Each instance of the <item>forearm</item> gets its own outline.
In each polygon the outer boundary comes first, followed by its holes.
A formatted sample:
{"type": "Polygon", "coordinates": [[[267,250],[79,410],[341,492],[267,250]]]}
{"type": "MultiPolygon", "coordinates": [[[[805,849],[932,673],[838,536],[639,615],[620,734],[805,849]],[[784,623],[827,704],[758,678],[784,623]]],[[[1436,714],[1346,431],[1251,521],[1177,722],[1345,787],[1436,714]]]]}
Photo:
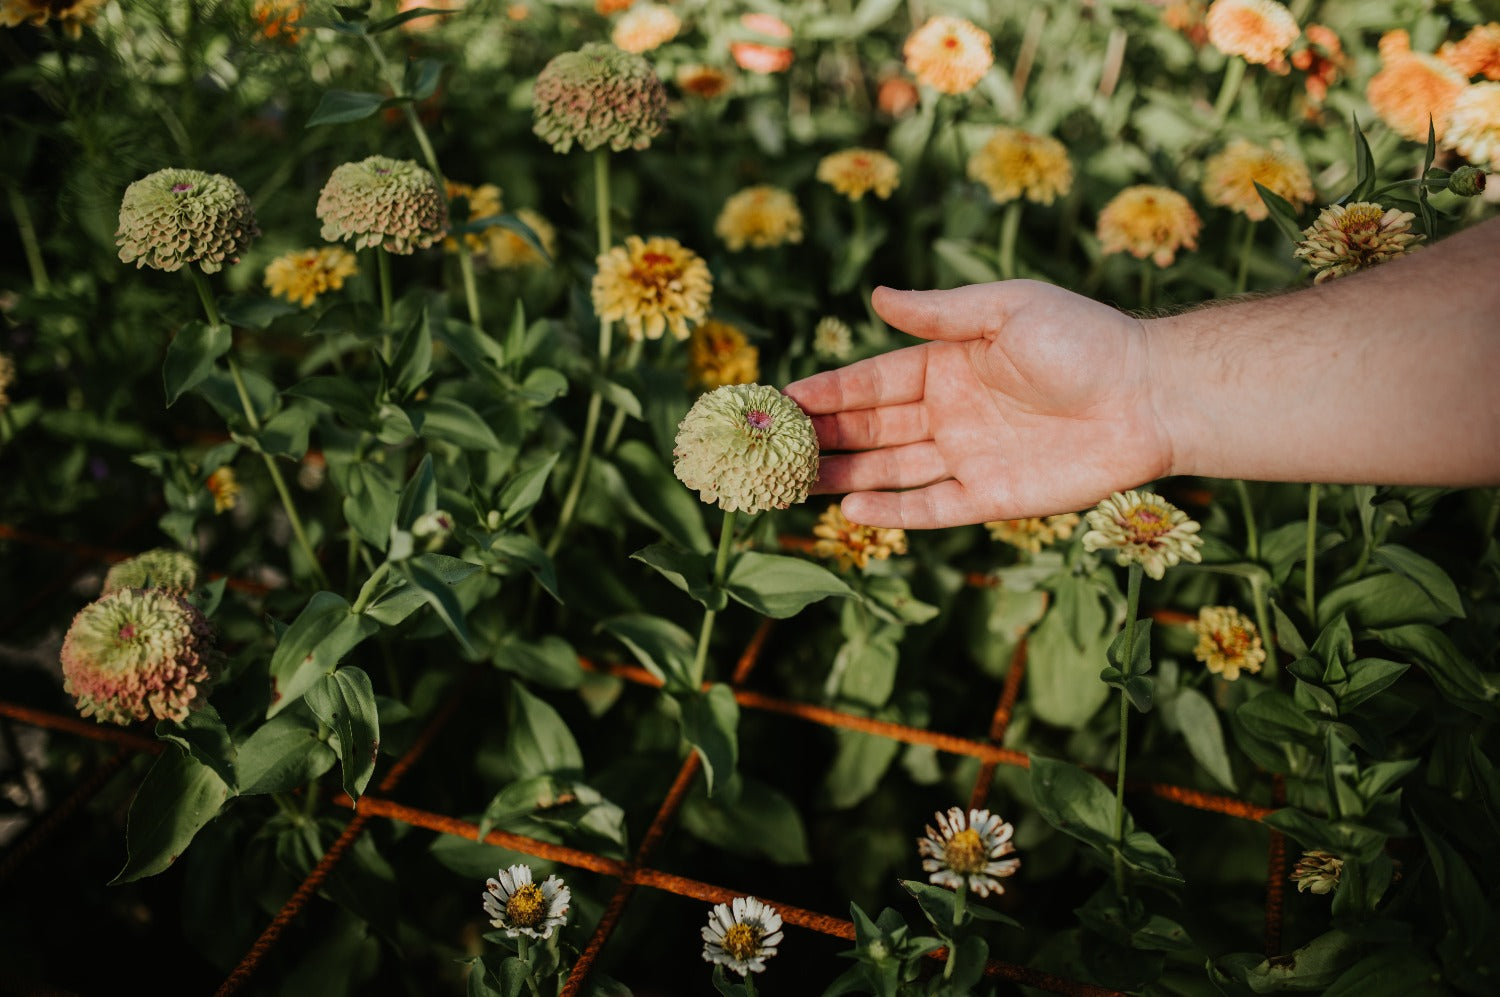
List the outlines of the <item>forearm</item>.
{"type": "Polygon", "coordinates": [[[1495,218],[1398,260],[1292,294],[1201,309],[1144,323],[1152,367],[1153,406],[1172,445],[1171,473],[1267,480],[1470,486],[1500,483],[1500,221],[1495,218]]]}

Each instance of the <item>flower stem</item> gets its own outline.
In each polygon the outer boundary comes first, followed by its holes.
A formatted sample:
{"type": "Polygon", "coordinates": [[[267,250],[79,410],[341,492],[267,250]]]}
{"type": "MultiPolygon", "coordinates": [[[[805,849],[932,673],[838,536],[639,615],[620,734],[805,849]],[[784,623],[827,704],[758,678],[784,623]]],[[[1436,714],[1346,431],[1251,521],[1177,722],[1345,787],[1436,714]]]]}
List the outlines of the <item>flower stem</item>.
{"type": "MultiPolygon", "coordinates": [[[[713,572],[712,587],[716,592],[722,587],[733,542],[736,511],[725,511],[713,572]]],[[[705,675],[708,649],[717,613],[712,609],[706,609],[697,644],[692,673],[693,686],[695,690],[701,686],[705,675]]]]}
{"type": "Polygon", "coordinates": [[[1219,93],[1214,106],[1215,117],[1220,123],[1224,121],[1235,100],[1246,71],[1246,63],[1241,57],[1230,57],[1227,64],[1219,93]]]}
{"type": "MultiPolygon", "coordinates": [[[[602,446],[603,452],[607,454],[613,451],[623,427],[626,416],[624,409],[617,407],[614,412],[602,446]]],[[[643,340],[631,340],[623,361],[622,368],[629,371],[638,365],[643,351],[643,340]]]]}
{"type": "Polygon", "coordinates": [[[1140,282],[1139,309],[1149,309],[1152,305],[1154,265],[1148,261],[1142,261],[1140,282]]]}
{"type": "Polygon", "coordinates": [[[1246,551],[1248,559],[1253,562],[1259,561],[1258,531],[1254,511],[1246,482],[1241,479],[1235,479],[1235,485],[1240,501],[1245,522],[1246,536],[1246,551]]]}
{"type": "Polygon", "coordinates": [[[1316,482],[1309,485],[1305,554],[1305,596],[1308,618],[1315,622],[1317,618],[1315,596],[1315,566],[1317,521],[1320,487],[1316,482]]]}
{"type": "Polygon", "coordinates": [[[756,993],[756,989],[751,975],[747,974],[744,977],[744,985],[747,997],[755,997],[756,993]]]}
{"type": "Polygon", "coordinates": [[[1001,279],[1007,280],[1015,278],[1015,247],[1023,203],[1018,199],[1014,199],[1006,207],[1001,219],[998,253],[998,266],[1001,279]]]}
{"type": "Polygon", "coordinates": [[[29,209],[18,188],[13,185],[7,185],[7,191],[10,207],[18,228],[24,252],[30,272],[34,291],[45,294],[49,289],[50,282],[29,209]]]}
{"type": "MultiPolygon", "coordinates": [[[[955,929],[961,926],[963,921],[966,903],[967,883],[965,879],[956,889],[952,923],[955,929]]],[[[948,953],[943,972],[944,979],[951,979],[956,963],[958,946],[956,937],[949,940],[948,953]]]]}
{"type": "Polygon", "coordinates": [[[354,604],[350,610],[351,615],[357,615],[363,612],[373,595],[377,586],[389,572],[391,565],[390,561],[385,561],[377,567],[363,585],[354,604]]]}
{"type": "Polygon", "coordinates": [[[1482,536],[1487,542],[1493,537],[1497,523],[1500,523],[1500,489],[1492,489],[1491,494],[1491,502],[1485,518],[1482,536]]]}
{"type": "Polygon", "coordinates": [[[1245,218],[1245,230],[1240,250],[1234,293],[1239,294],[1244,292],[1247,285],[1249,264],[1253,251],[1257,227],[1257,223],[1253,220],[1245,218]]]}
{"type": "MultiPolygon", "coordinates": [[[[1123,857],[1124,835],[1124,796],[1128,734],[1129,700],[1123,687],[1120,691],[1118,721],[1119,733],[1116,779],[1114,825],[1116,849],[1114,857],[1114,876],[1117,896],[1123,900],[1126,894],[1123,857]]],[[[1127,617],[1123,658],[1127,673],[1133,661],[1133,650],[1143,568],[1139,563],[1132,563],[1128,570],[1127,593],[1127,617]]]]}
{"type": "Polygon", "coordinates": [[[391,360],[393,313],[393,286],[389,255],[383,248],[377,247],[373,250],[376,255],[381,304],[382,356],[387,363],[391,360]]]}
{"type": "Polygon", "coordinates": [[[521,961],[526,964],[527,975],[526,980],[529,989],[535,997],[540,997],[540,991],[535,978],[535,971],[529,956],[530,947],[526,935],[522,934],[517,936],[518,948],[518,955],[521,961]]]}
{"type": "Polygon", "coordinates": [[[1264,575],[1257,573],[1252,576],[1250,580],[1252,598],[1257,626],[1260,631],[1266,657],[1263,667],[1263,673],[1266,678],[1273,678],[1278,671],[1275,643],[1271,626],[1267,594],[1264,583],[1264,575]]]}
{"type": "MultiPolygon", "coordinates": [[[[577,463],[560,511],[558,522],[553,535],[546,548],[546,553],[551,557],[559,548],[575,511],[587,473],[602,408],[603,397],[597,387],[590,396],[577,463]]],[[[594,163],[595,194],[599,250],[601,255],[607,251],[612,240],[610,219],[611,205],[608,148],[602,147],[595,151],[594,163]]],[[[601,319],[598,349],[600,374],[607,370],[612,344],[612,322],[601,319]]]]}

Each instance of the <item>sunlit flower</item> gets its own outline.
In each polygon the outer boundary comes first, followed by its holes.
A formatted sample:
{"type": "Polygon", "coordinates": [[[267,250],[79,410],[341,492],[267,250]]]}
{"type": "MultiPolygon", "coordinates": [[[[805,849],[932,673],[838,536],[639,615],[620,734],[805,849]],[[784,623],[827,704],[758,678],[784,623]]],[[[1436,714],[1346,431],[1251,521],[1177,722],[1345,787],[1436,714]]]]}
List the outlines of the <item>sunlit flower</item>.
{"type": "Polygon", "coordinates": [[[316,211],[323,224],[321,234],[326,241],[352,241],[356,249],[377,246],[391,253],[405,255],[427,248],[442,237],[448,223],[443,192],[433,174],[416,163],[377,155],[336,167],[321,190],[316,211]]]}
{"type": "MultiPolygon", "coordinates": [[[[794,58],[793,49],[787,46],[748,41],[737,41],[730,44],[730,53],[735,62],[741,69],[758,74],[770,74],[787,71],[794,58]]],[[[743,14],[739,19],[741,26],[757,34],[779,39],[791,39],[793,35],[791,27],[773,15],[759,12],[743,14]]]]}
{"type": "Polygon", "coordinates": [[[0,0],[0,27],[14,27],[28,22],[38,27],[42,26],[55,19],[70,38],[79,38],[83,27],[92,25],[107,0],[0,0]]]}
{"type": "Polygon", "coordinates": [[[1460,41],[1444,43],[1438,51],[1437,57],[1467,77],[1482,76],[1489,80],[1500,80],[1500,22],[1492,22],[1473,26],[1460,41]]]}
{"type": "Polygon", "coordinates": [[[895,554],[907,553],[907,538],[904,530],[897,528],[880,528],[853,523],[845,517],[838,503],[828,505],[813,530],[816,540],[813,547],[814,556],[827,560],[836,560],[841,568],[847,570],[853,566],[864,570],[871,559],[884,560],[895,554]]]}
{"type": "Polygon", "coordinates": [[[709,319],[698,324],[691,333],[688,351],[688,368],[691,381],[706,390],[725,385],[754,383],[759,377],[758,349],[750,343],[742,331],[729,323],[714,319],[709,319]]]}
{"type": "Polygon", "coordinates": [[[1125,493],[1116,492],[1084,515],[1089,528],[1081,540],[1086,551],[1113,550],[1120,566],[1139,563],[1151,578],[1161,580],[1166,568],[1184,561],[1196,563],[1202,559],[1199,548],[1204,541],[1197,535],[1201,525],[1166,500],[1153,493],[1132,490],[1125,493]]]}
{"type": "Polygon", "coordinates": [[[702,257],[670,237],[654,237],[644,240],[634,235],[627,237],[625,245],[612,248],[597,258],[598,271],[592,281],[592,300],[599,319],[606,321],[623,320],[631,339],[659,339],[669,327],[678,340],[689,337],[688,323],[705,318],[712,291],[712,277],[702,257]]]}
{"type": "Polygon", "coordinates": [[[814,352],[820,357],[835,360],[843,360],[848,358],[853,349],[853,334],[847,323],[834,316],[824,316],[814,328],[813,339],[814,352]]]}
{"type": "Polygon", "coordinates": [[[1169,267],[1179,249],[1194,250],[1202,221],[1184,196],[1168,188],[1151,185],[1137,185],[1125,189],[1110,200],[1102,210],[1097,221],[1097,232],[1104,254],[1125,251],[1139,259],[1150,257],[1158,267],[1169,267]]]}
{"type": "Polygon", "coordinates": [[[732,83],[730,75],[722,69],[704,64],[689,64],[678,68],[675,78],[678,87],[684,92],[706,100],[721,96],[728,91],[732,83]]]}
{"type": "Polygon", "coordinates": [[[1295,20],[1288,8],[1272,0],[1214,0],[1207,13],[1205,23],[1209,42],[1226,55],[1240,57],[1253,64],[1283,65],[1287,51],[1297,38],[1300,32],[1295,20]]]}
{"type": "Polygon", "coordinates": [[[904,76],[892,75],[881,80],[877,92],[876,104],[881,113],[892,118],[904,117],[908,113],[918,107],[920,100],[920,93],[915,84],[904,76]]]}
{"type": "Polygon", "coordinates": [[[1412,52],[1408,33],[1404,30],[1394,30],[1382,35],[1379,46],[1383,67],[1368,81],[1366,96],[1372,108],[1392,130],[1412,141],[1426,141],[1430,121],[1437,140],[1442,140],[1449,113],[1455,101],[1469,81],[1462,73],[1431,54],[1412,52]]]}
{"type": "Polygon", "coordinates": [[[534,86],[533,132],[558,153],[567,153],[575,142],[587,151],[606,145],[615,151],[647,148],[663,127],[667,111],[666,91],[651,65],[643,57],[608,44],[588,43],[576,51],[563,53],[550,60],[537,77],[534,86]]]}
{"type": "MultiPolygon", "coordinates": [[[[400,0],[398,14],[419,8],[437,9],[448,12],[456,12],[464,8],[467,0],[400,0]]],[[[450,14],[421,16],[401,24],[401,30],[409,32],[419,32],[429,30],[449,20],[450,14]]]]}
{"type": "Polygon", "coordinates": [[[195,587],[198,575],[198,565],[191,556],[183,552],[167,548],[157,548],[119,562],[111,566],[105,577],[101,594],[106,595],[121,589],[132,588],[140,589],[157,588],[185,594],[195,587]]]}
{"type": "Polygon", "coordinates": [[[305,307],[312,305],[321,294],[341,289],[346,279],[359,273],[355,254],[340,246],[326,246],[291,252],[278,257],[266,266],[264,284],[270,292],[305,307]]]}
{"type": "Polygon", "coordinates": [[[1414,215],[1394,208],[1388,210],[1373,202],[1356,202],[1349,204],[1337,204],[1324,208],[1312,225],[1303,231],[1303,240],[1294,251],[1294,257],[1306,261],[1315,273],[1315,283],[1370,267],[1405,254],[1413,249],[1422,236],[1410,230],[1414,215]]]}
{"type": "Polygon", "coordinates": [[[990,35],[969,20],[951,15],[939,15],[931,18],[907,38],[903,47],[904,64],[918,82],[947,94],[962,94],[974,88],[994,63],[990,35]]]}
{"type": "Polygon", "coordinates": [[[789,191],[772,185],[757,185],[740,190],[727,199],[715,223],[715,231],[732,252],[748,247],[767,248],[803,241],[803,217],[795,199],[789,191]]]}
{"type": "Polygon", "coordinates": [[[304,455],[299,464],[296,481],[303,489],[311,491],[316,490],[322,486],[326,479],[327,473],[327,462],[325,457],[317,451],[310,451],[304,455]]]}
{"type": "Polygon", "coordinates": [[[816,179],[829,185],[852,201],[858,201],[867,193],[872,192],[881,199],[887,199],[900,183],[900,166],[892,157],[879,150],[868,148],[851,148],[824,156],[816,168],[816,179]]]}
{"type": "Polygon", "coordinates": [[[674,445],[674,474],[688,487],[699,492],[701,500],[727,511],[743,510],[752,513],[788,507],[805,500],[818,472],[819,449],[812,421],[794,401],[770,385],[727,385],[702,394],[680,423],[674,445]]]}
{"type": "Polygon", "coordinates": [[[1445,142],[1472,163],[1493,169],[1500,169],[1500,82],[1486,82],[1470,84],[1455,99],[1447,121],[1445,142]]]}
{"type": "Polygon", "coordinates": [[[701,936],[704,941],[703,957],[708,962],[722,966],[742,976],[765,971],[765,961],[777,953],[779,943],[783,940],[782,919],[773,907],[754,897],[736,897],[729,903],[720,903],[710,912],[708,924],[701,929],[701,936]]]}
{"type": "Polygon", "coordinates": [[[922,866],[933,884],[956,890],[964,888],[982,897],[1005,892],[1000,879],[1014,875],[1020,866],[1020,858],[1009,857],[1015,850],[1012,825],[986,809],[971,809],[966,813],[960,807],[935,814],[938,829],[927,825],[925,837],[917,839],[919,855],[924,856],[922,866]]]}
{"type": "Polygon", "coordinates": [[[643,53],[655,49],[676,37],[681,28],[681,19],[672,9],[660,4],[648,3],[634,6],[617,21],[611,33],[611,41],[619,48],[630,53],[643,53]]]}
{"type": "Polygon", "coordinates": [[[550,258],[555,258],[557,238],[555,227],[540,214],[528,208],[519,208],[513,214],[530,228],[546,252],[545,257],[518,232],[504,226],[494,225],[487,229],[487,258],[490,265],[497,268],[510,269],[547,266],[550,258]]]}
{"type": "Polygon", "coordinates": [[[260,27],[263,37],[293,43],[298,42],[305,32],[297,24],[306,12],[304,3],[299,0],[256,0],[252,8],[252,17],[260,27]]]}
{"type": "Polygon", "coordinates": [[[1081,517],[1075,513],[988,522],[984,524],[992,539],[1006,543],[1020,550],[1033,554],[1039,553],[1042,548],[1071,537],[1074,530],[1081,522],[1081,517]]]}
{"type": "Polygon", "coordinates": [[[206,486],[214,499],[214,510],[216,514],[231,510],[236,507],[241,488],[231,467],[226,464],[212,472],[206,481],[206,486]]]}
{"type": "Polygon", "coordinates": [[[16,371],[14,361],[7,355],[0,352],[0,411],[4,411],[10,404],[8,393],[8,388],[14,383],[16,371]]]}
{"type": "Polygon", "coordinates": [[[1207,6],[1205,0],[1169,0],[1162,9],[1162,21],[1169,28],[1183,35],[1196,47],[1200,47],[1207,42],[1206,13],[1207,6]]]}
{"type": "Polygon", "coordinates": [[[196,262],[205,273],[219,272],[225,262],[234,263],[259,233],[249,199],[241,187],[229,177],[194,170],[169,168],[160,170],[130,184],[122,197],[116,240],[121,261],[171,272],[196,262]]]}
{"type": "Polygon", "coordinates": [[[1304,852],[1296,863],[1290,877],[1297,885],[1299,892],[1309,892],[1320,895],[1325,895],[1335,891],[1340,881],[1343,862],[1341,858],[1325,850],[1314,849],[1304,852]]]}
{"type": "Polygon", "coordinates": [[[1294,67],[1307,74],[1304,85],[1309,100],[1314,107],[1321,105],[1326,98],[1330,87],[1346,69],[1349,60],[1345,54],[1339,37],[1332,29],[1322,24],[1311,23],[1306,26],[1304,33],[1308,44],[1291,55],[1291,62],[1294,67]]]}
{"type": "MultiPolygon", "coordinates": [[[[476,186],[445,179],[445,188],[451,214],[456,201],[463,200],[467,205],[467,214],[459,223],[475,222],[496,217],[503,212],[502,190],[496,185],[487,183],[476,186]]],[[[486,251],[488,242],[488,228],[479,231],[463,233],[463,240],[473,253],[482,253],[486,251]]],[[[450,252],[457,251],[459,241],[450,234],[444,237],[444,248],[450,252]]]]}
{"type": "Polygon", "coordinates": [[[597,13],[603,16],[607,16],[630,9],[635,0],[595,0],[594,6],[597,13]]]}
{"type": "Polygon", "coordinates": [[[150,717],[180,721],[186,717],[220,667],[221,657],[215,647],[212,629],[205,617],[178,593],[164,589],[123,588],[112,592],[83,608],[74,619],[63,641],[61,660],[65,691],[74,697],[82,716],[122,725],[150,717]]]}
{"type": "Polygon", "coordinates": [[[1315,196],[1309,171],[1302,160],[1276,143],[1269,147],[1258,146],[1244,139],[1236,139],[1206,162],[1203,186],[1204,195],[1209,202],[1244,214],[1253,221],[1265,220],[1269,213],[1256,188],[1257,183],[1285,199],[1295,207],[1311,202],[1315,196]]]}
{"type": "Polygon", "coordinates": [[[556,875],[550,875],[539,885],[534,883],[531,867],[516,863],[507,869],[498,870],[497,877],[487,879],[483,905],[493,927],[503,930],[508,937],[515,938],[523,935],[536,939],[549,939],[554,931],[566,923],[571,896],[569,888],[556,875]]]}
{"type": "Polygon", "coordinates": [[[1241,672],[1258,673],[1267,656],[1255,624],[1242,616],[1236,608],[1224,606],[1205,606],[1200,609],[1198,619],[1188,625],[1198,640],[1193,652],[1196,659],[1204,663],[1210,672],[1230,681],[1237,680],[1241,672]]]}
{"type": "Polygon", "coordinates": [[[982,146],[971,155],[967,164],[967,177],[985,185],[996,203],[1005,203],[1023,196],[1032,202],[1050,204],[1059,196],[1066,195],[1072,186],[1073,172],[1065,147],[1054,138],[1003,127],[997,129],[982,146]]]}

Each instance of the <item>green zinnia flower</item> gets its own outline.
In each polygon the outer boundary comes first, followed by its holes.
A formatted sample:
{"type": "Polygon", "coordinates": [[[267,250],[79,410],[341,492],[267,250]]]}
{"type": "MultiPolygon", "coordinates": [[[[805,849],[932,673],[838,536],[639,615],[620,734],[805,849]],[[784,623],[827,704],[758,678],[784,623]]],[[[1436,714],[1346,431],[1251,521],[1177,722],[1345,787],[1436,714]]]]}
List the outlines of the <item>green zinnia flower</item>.
{"type": "Polygon", "coordinates": [[[812,421],[795,402],[770,385],[726,385],[702,395],[682,420],[676,437],[674,473],[685,485],[700,492],[701,500],[716,504],[725,511],[742,510],[755,513],[804,501],[817,477],[820,451],[812,421]]]}
{"type": "Polygon", "coordinates": [[[105,577],[102,594],[107,595],[117,590],[129,588],[155,588],[186,592],[195,587],[197,579],[197,564],[191,556],[182,552],[165,548],[157,548],[120,562],[111,567],[105,577]]]}
{"type": "Polygon", "coordinates": [[[259,233],[249,199],[241,187],[229,177],[186,169],[164,169],[128,185],[122,199],[116,240],[121,261],[173,272],[186,264],[197,263],[205,273],[218,272],[225,261],[234,263],[259,233]]]}
{"type": "Polygon", "coordinates": [[[430,246],[442,237],[448,223],[443,189],[431,172],[411,161],[372,156],[361,161],[337,166],[321,191],[316,212],[323,224],[321,234],[326,241],[352,241],[356,248],[380,247],[391,253],[405,255],[430,246]]]}
{"type": "Polygon", "coordinates": [[[588,43],[577,51],[559,54],[545,66],[535,81],[533,133],[551,145],[555,152],[567,153],[575,142],[588,151],[607,144],[614,150],[645,149],[661,130],[666,116],[666,95],[663,85],[647,59],[606,44],[588,43]]]}

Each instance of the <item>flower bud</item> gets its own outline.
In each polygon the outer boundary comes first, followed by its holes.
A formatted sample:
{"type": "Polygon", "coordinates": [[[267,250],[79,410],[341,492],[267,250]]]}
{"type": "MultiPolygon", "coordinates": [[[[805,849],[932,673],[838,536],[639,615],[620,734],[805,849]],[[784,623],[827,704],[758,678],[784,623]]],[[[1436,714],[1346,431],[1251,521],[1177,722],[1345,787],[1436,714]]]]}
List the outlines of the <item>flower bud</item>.
{"type": "Polygon", "coordinates": [[[1448,181],[1448,189],[1454,194],[1465,197],[1472,197],[1480,194],[1485,190],[1487,179],[1486,171],[1471,165],[1463,165],[1454,170],[1448,181]]]}

